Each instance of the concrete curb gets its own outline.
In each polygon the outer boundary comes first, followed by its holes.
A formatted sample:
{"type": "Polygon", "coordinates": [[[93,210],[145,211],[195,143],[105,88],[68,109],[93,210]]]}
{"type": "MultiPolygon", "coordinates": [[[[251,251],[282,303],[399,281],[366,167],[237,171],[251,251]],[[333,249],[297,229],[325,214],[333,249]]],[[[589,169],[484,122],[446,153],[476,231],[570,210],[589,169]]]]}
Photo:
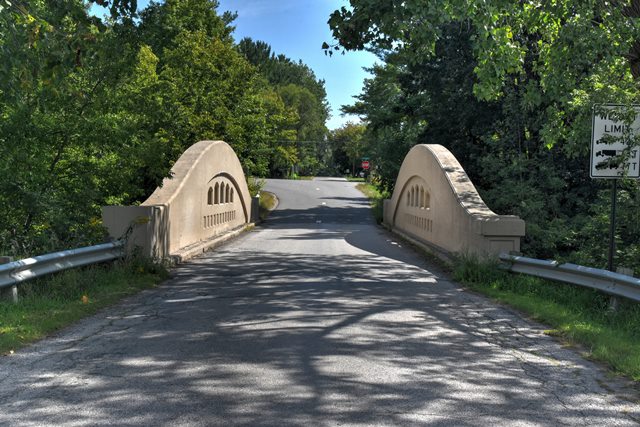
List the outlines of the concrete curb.
{"type": "Polygon", "coordinates": [[[444,250],[435,246],[421,241],[395,228],[390,227],[382,222],[381,226],[390,232],[404,240],[437,258],[441,261],[450,266],[454,265],[455,261],[455,257],[444,250]]]}
{"type": "Polygon", "coordinates": [[[182,263],[209,250],[216,248],[248,231],[249,231],[256,227],[254,223],[250,223],[240,227],[239,227],[223,235],[217,236],[214,237],[205,241],[202,241],[188,247],[182,249],[175,253],[170,255],[171,264],[177,264],[182,263]]]}

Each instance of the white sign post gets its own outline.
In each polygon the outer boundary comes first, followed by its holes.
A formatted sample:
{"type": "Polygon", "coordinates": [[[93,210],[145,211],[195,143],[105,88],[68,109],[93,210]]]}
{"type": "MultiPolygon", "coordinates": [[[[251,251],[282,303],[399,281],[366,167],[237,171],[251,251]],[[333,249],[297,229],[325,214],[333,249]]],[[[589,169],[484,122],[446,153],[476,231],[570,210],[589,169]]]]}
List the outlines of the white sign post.
{"type": "Polygon", "coordinates": [[[640,106],[634,106],[635,118],[630,126],[614,116],[615,110],[625,108],[619,105],[602,105],[594,106],[590,168],[590,178],[613,179],[612,198],[612,206],[610,220],[610,241],[608,259],[608,269],[614,272],[615,237],[617,186],[618,179],[625,177],[640,178],[640,147],[627,144],[636,136],[640,134],[640,106]]]}
{"type": "Polygon", "coordinates": [[[631,136],[640,135],[640,106],[634,106],[636,117],[633,123],[629,126],[608,113],[622,106],[610,105],[603,105],[598,107],[599,112],[593,114],[590,172],[591,178],[619,179],[625,176],[632,178],[640,178],[640,147],[636,146],[629,148],[625,142],[631,136]],[[628,157],[622,161],[616,161],[616,156],[624,155],[624,149],[628,149],[628,157]]]}

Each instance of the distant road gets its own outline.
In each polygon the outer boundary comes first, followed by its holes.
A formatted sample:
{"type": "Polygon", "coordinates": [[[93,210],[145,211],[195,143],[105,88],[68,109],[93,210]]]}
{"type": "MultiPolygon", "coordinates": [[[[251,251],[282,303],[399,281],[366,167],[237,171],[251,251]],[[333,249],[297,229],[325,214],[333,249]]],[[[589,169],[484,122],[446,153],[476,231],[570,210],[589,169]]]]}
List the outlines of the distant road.
{"type": "Polygon", "coordinates": [[[265,224],[211,253],[178,267],[170,281],[13,356],[0,358],[0,425],[26,426],[47,425],[80,426],[432,426],[632,426],[640,419],[640,406],[616,396],[627,392],[596,367],[542,333],[544,328],[459,287],[412,250],[373,223],[367,200],[347,181],[335,179],[318,179],[311,181],[268,181],[266,189],[277,194],[281,203],[265,224]]]}

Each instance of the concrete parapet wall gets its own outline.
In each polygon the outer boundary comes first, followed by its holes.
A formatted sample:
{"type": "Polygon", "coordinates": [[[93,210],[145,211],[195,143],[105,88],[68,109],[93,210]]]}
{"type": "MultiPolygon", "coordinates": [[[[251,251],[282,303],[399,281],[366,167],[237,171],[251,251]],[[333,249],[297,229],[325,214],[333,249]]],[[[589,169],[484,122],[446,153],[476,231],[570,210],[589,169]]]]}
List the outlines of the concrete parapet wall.
{"type": "Polygon", "coordinates": [[[115,239],[126,239],[129,253],[137,246],[147,256],[154,258],[166,258],[169,254],[168,222],[166,206],[106,206],[102,208],[103,223],[108,230],[111,237],[115,239]]]}
{"type": "Polygon", "coordinates": [[[520,251],[520,239],[525,233],[525,222],[516,216],[495,215],[485,204],[460,164],[450,151],[440,145],[426,144],[413,147],[403,161],[392,198],[384,203],[384,223],[389,227],[400,231],[418,240],[451,253],[472,253],[480,255],[496,254],[501,252],[520,251]]]}
{"type": "Polygon", "coordinates": [[[128,237],[129,244],[141,247],[144,255],[156,258],[165,258],[182,253],[186,249],[223,235],[250,223],[252,204],[243,170],[233,149],[223,141],[202,141],[195,144],[185,151],[171,170],[171,177],[166,179],[141,206],[109,206],[103,208],[103,221],[113,238],[121,238],[129,227],[133,227],[128,237]]]}

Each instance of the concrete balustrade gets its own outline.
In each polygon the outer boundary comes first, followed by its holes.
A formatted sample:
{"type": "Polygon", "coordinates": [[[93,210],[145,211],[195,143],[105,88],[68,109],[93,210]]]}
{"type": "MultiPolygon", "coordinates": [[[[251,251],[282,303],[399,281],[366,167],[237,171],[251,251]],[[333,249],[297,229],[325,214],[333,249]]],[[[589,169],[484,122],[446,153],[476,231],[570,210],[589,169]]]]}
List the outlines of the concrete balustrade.
{"type": "Polygon", "coordinates": [[[525,222],[518,217],[506,215],[497,215],[486,206],[473,184],[453,154],[443,146],[434,144],[425,144],[413,147],[403,161],[392,198],[384,203],[384,223],[393,230],[439,251],[450,254],[454,253],[471,253],[483,256],[505,252],[520,251],[520,239],[525,233],[525,222]]]}
{"type": "Polygon", "coordinates": [[[238,231],[251,222],[252,203],[242,167],[233,149],[223,141],[201,141],[187,149],[172,168],[170,178],[166,178],[150,197],[139,206],[103,206],[103,221],[113,239],[127,235],[129,247],[138,246],[144,255],[161,259],[170,257],[180,259],[187,258],[212,246],[222,237],[238,231]]]}

